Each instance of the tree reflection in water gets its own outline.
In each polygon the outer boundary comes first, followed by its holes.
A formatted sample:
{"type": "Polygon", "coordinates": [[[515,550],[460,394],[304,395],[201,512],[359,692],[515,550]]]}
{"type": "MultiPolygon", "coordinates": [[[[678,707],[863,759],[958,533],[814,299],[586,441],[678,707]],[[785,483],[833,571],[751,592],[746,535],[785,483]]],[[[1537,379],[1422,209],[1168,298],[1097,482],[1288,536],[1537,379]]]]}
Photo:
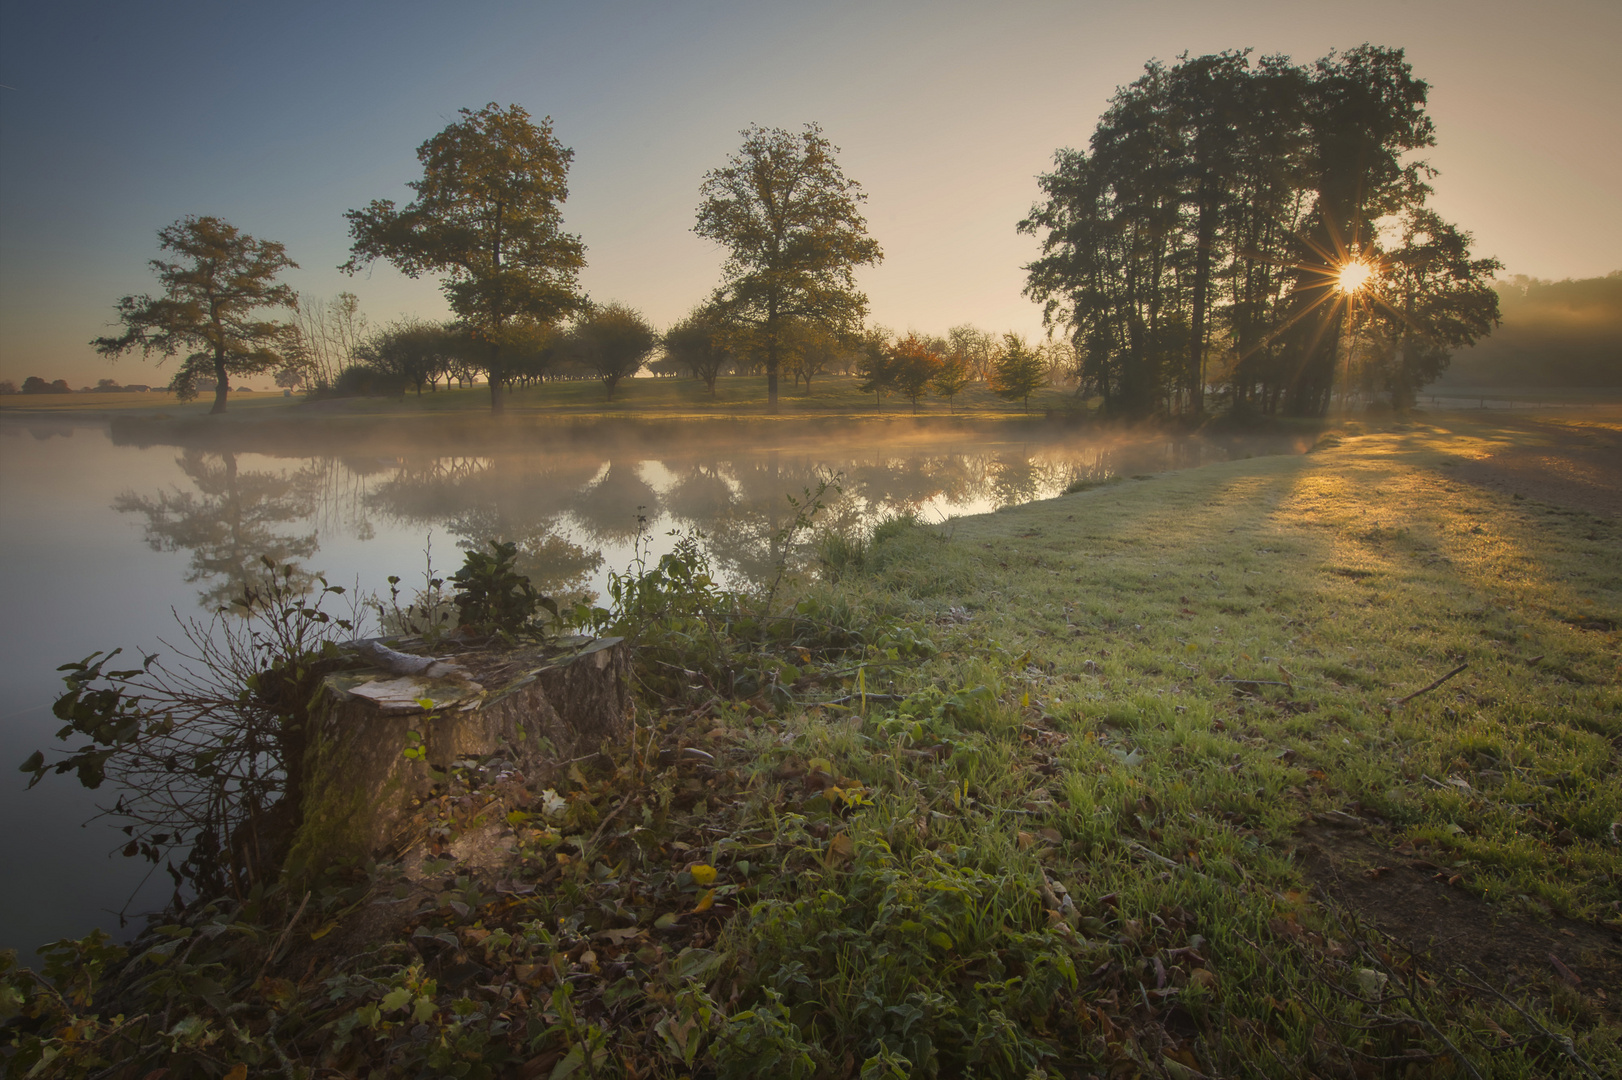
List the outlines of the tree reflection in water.
{"type": "MultiPolygon", "coordinates": [[[[861,428],[800,433],[779,446],[760,446],[774,432],[698,425],[676,429],[534,431],[524,439],[492,440],[472,453],[432,453],[432,439],[416,439],[402,452],[384,454],[340,448],[283,472],[239,470],[234,452],[186,448],[177,463],[194,488],[119,497],[116,507],[146,516],[146,539],[155,549],[191,551],[187,581],[208,583],[203,603],[217,607],[237,593],[262,554],[283,563],[313,558],[319,535],[368,539],[384,530],[397,537],[449,531],[461,548],[485,548],[491,540],[513,541],[520,550],[519,567],[541,590],[560,598],[591,597],[606,562],[625,563],[642,529],[658,553],[671,530],[698,532],[717,572],[736,583],[771,578],[780,562],[798,553],[783,549],[784,528],[795,516],[786,496],[799,498],[836,473],[843,493],[827,491],[815,528],[854,534],[895,513],[921,513],[928,518],[986,510],[1059,494],[1069,485],[1193,465],[1246,452],[1286,452],[1297,447],[1249,442],[1219,446],[1197,439],[1153,435],[1105,442],[1053,432],[917,432],[906,442],[861,428]]],[[[414,567],[376,567],[377,573],[414,577],[414,567]]],[[[442,565],[435,572],[446,577],[456,566],[442,565]]]]}
{"type": "MultiPolygon", "coordinates": [[[[316,531],[284,530],[277,528],[297,522],[308,524],[323,493],[322,474],[315,461],[295,472],[239,471],[235,453],[186,449],[175,462],[196,490],[175,489],[145,496],[128,491],[115,499],[113,508],[122,513],[136,513],[145,516],[144,538],[153,551],[190,551],[186,582],[207,584],[198,597],[206,609],[227,607],[257,575],[262,555],[282,565],[310,558],[318,548],[316,531]]],[[[307,586],[312,576],[302,571],[294,578],[307,586]]]]}
{"type": "MultiPolygon", "coordinates": [[[[590,595],[589,583],[603,562],[602,552],[581,546],[564,535],[563,520],[578,493],[602,467],[596,457],[577,455],[549,456],[545,459],[512,455],[497,457],[451,457],[401,461],[394,475],[370,494],[369,505],[398,525],[425,531],[442,528],[456,537],[459,549],[487,550],[491,540],[510,541],[518,546],[517,568],[542,592],[553,596],[590,595]]],[[[435,571],[445,577],[456,567],[442,566],[435,571]]]]}

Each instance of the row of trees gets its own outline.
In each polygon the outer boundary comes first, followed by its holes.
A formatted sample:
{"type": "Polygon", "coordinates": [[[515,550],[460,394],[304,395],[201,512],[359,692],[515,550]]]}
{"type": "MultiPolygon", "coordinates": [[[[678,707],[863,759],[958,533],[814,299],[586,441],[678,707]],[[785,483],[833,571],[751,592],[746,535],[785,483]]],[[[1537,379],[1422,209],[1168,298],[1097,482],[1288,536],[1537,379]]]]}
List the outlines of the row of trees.
{"type": "Polygon", "coordinates": [[[1499,312],[1489,281],[1499,263],[1470,256],[1470,237],[1425,207],[1433,170],[1412,155],[1436,141],[1426,107],[1428,84],[1414,76],[1401,51],[1365,45],[1303,66],[1237,51],[1148,65],[1142,78],[1116,93],[1085,150],[1062,149],[1040,184],[1043,196],[1018,228],[1043,240],[1043,255],[1029,265],[1026,293],[1044,305],[1047,324],[1064,332],[1077,348],[1079,379],[1112,408],[1134,414],[1165,408],[1203,412],[1207,387],[1225,384],[1235,402],[1307,416],[1326,412],[1337,381],[1388,393],[1402,406],[1446,365],[1450,352],[1490,332],[1499,312]]]}
{"type": "MultiPolygon", "coordinates": [[[[593,305],[577,288],[585,248],[578,237],[563,231],[561,212],[572,153],[555,138],[549,118],[535,124],[521,107],[470,109],[417,149],[423,175],[409,184],[417,197],[402,208],[386,198],[346,213],[352,245],[344,270],[354,274],[382,258],[410,276],[437,274],[456,320],[453,329],[403,323],[367,338],[355,297],[345,292],[333,304],[301,301],[278,275],[296,266],[280,243],[255,239],[215,216],[186,217],[158,233],[163,257],[150,262],[163,294],[126,296],[116,304],[122,331],[91,343],[102,354],[183,357],[170,386],[188,398],[209,375],[216,381],[215,413],[225,411],[228,377],[278,370],[282,384],[336,385],[356,358],[378,370],[395,369],[419,387],[440,375],[475,368],[487,375],[493,411],[500,411],[507,388],[583,363],[610,387],[639,368],[660,342],[646,320],[623,304],[593,305]],[[289,322],[264,317],[267,307],[293,311],[289,322]]],[[[744,334],[758,351],[775,407],[778,376],[790,351],[800,358],[799,376],[809,381],[817,367],[807,334],[824,333],[828,354],[860,327],[867,300],[854,286],[853,268],[882,258],[857,209],[864,195],[839,171],[833,147],[814,124],[798,134],[751,126],[739,153],[704,179],[695,232],[729,247],[730,254],[704,316],[729,328],[704,347],[736,356],[744,334]]],[[[675,338],[691,356],[692,332],[675,338]]]]}
{"type": "MultiPolygon", "coordinates": [[[[13,380],[0,380],[0,395],[29,394],[59,394],[76,392],[65,379],[47,380],[38,376],[30,376],[25,378],[20,388],[13,380]]],[[[121,385],[111,378],[103,378],[93,387],[83,387],[77,392],[90,393],[146,392],[151,388],[144,384],[121,385]]]]}
{"type": "MultiPolygon", "coordinates": [[[[305,385],[340,393],[437,389],[440,381],[466,386],[483,379],[496,382],[498,391],[551,379],[595,378],[602,381],[611,397],[618,382],[639,370],[660,341],[657,333],[641,314],[623,304],[590,305],[567,324],[559,326],[524,319],[511,321],[498,336],[483,334],[459,320],[440,323],[404,318],[362,335],[351,349],[339,355],[333,375],[324,379],[322,368],[312,363],[291,363],[278,374],[278,382],[290,386],[305,385]]],[[[294,334],[288,356],[301,357],[301,339],[294,334]]]]}

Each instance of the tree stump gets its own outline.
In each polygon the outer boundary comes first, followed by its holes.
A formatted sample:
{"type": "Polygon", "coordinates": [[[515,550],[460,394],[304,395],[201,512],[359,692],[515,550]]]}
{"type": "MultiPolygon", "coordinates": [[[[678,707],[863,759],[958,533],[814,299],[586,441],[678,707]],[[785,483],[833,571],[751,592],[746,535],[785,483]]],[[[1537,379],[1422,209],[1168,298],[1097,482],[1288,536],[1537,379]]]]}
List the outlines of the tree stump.
{"type": "Polygon", "coordinates": [[[487,762],[507,779],[520,778],[532,787],[552,780],[569,762],[629,736],[632,714],[629,686],[630,650],[620,638],[576,639],[551,649],[469,650],[448,657],[460,675],[438,678],[381,671],[347,671],[327,676],[311,714],[309,737],[299,784],[302,805],[285,865],[293,877],[305,877],[335,863],[393,855],[410,846],[413,808],[458,763],[487,762]]]}

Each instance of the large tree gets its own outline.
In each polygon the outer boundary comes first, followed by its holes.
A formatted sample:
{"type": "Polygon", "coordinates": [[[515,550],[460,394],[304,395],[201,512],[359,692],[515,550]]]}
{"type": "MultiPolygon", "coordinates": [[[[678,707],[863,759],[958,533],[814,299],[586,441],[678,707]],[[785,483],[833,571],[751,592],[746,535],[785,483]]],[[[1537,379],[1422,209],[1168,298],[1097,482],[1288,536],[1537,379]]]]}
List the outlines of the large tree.
{"type": "Polygon", "coordinates": [[[757,329],[767,370],[769,409],[777,409],[778,378],[789,321],[802,318],[842,330],[856,327],[866,312],[866,296],[855,287],[854,268],[882,261],[880,246],[869,235],[858,207],[865,198],[858,183],[845,177],[835,159],[838,151],[813,122],[797,134],[753,125],[743,131],[743,146],[723,167],[705,174],[694,232],[730,249],[714,300],[731,317],[757,329]]]}
{"type": "MultiPolygon", "coordinates": [[[[1043,240],[1042,256],[1028,265],[1027,294],[1044,304],[1047,324],[1064,327],[1078,354],[1082,391],[1102,394],[1106,408],[1140,416],[1159,409],[1201,411],[1213,371],[1227,375],[1235,403],[1312,416],[1326,410],[1348,348],[1347,327],[1370,333],[1369,319],[1352,319],[1352,308],[1394,300],[1404,283],[1377,281],[1357,296],[1341,288],[1340,270],[1356,260],[1380,273],[1445,263],[1480,277],[1466,247],[1448,245],[1462,235],[1440,220],[1404,231],[1400,223],[1420,221],[1431,171],[1411,154],[1435,141],[1425,107],[1428,88],[1410,69],[1401,51],[1364,45],[1303,66],[1270,56],[1253,63],[1244,51],[1181,59],[1172,67],[1151,62],[1142,78],[1115,93],[1085,151],[1061,149],[1053,172],[1038,179],[1045,197],[1018,228],[1043,240]]],[[[1408,304],[1409,352],[1402,379],[1434,377],[1439,356],[1420,362],[1417,343],[1462,340],[1454,328],[1425,321],[1449,319],[1448,305],[1408,304]]],[[[1398,398],[1411,397],[1412,385],[1393,386],[1398,398]]]]}
{"type": "Polygon", "coordinates": [[[513,375],[506,367],[502,338],[510,321],[522,317],[549,324],[583,307],[577,277],[584,264],[584,247],[579,238],[563,231],[560,206],[567,198],[566,176],[573,154],[554,137],[550,117],[537,124],[517,104],[504,109],[493,102],[477,112],[461,109],[461,118],[417,148],[424,176],[408,184],[418,197],[402,209],[391,200],[375,200],[364,209],[347,211],[353,242],[351,256],[341,269],[352,273],[382,257],[413,278],[425,272],[446,274],[443,288],[452,308],[472,332],[489,343],[486,360],[493,412],[501,412],[504,388],[513,375]]]}
{"type": "Polygon", "coordinates": [[[160,248],[172,256],[149,262],[163,288],[163,296],[131,295],[121,298],[116,305],[124,333],[95,339],[91,344],[102,356],[117,357],[138,348],[146,358],[156,354],[165,359],[184,352],[185,358],[169,384],[183,401],[195,397],[200,380],[212,380],[216,394],[211,413],[225,413],[230,378],[271,371],[285,365],[279,347],[289,334],[287,324],[258,317],[263,308],[292,306],[295,292],[277,280],[282,270],[297,267],[280,243],[256,239],[215,216],[189,216],[159,231],[160,248]]]}

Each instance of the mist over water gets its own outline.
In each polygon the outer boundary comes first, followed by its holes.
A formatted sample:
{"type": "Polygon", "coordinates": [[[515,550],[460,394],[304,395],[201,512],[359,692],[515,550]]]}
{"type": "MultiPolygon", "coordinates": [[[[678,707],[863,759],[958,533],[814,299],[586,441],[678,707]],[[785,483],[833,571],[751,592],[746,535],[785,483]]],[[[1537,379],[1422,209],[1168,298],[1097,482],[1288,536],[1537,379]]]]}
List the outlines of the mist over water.
{"type": "Polygon", "coordinates": [[[653,559],[675,545],[671,532],[697,533],[719,577],[734,586],[769,577],[780,563],[804,564],[808,537],[786,550],[782,537],[798,499],[832,479],[813,527],[856,533],[897,512],[937,521],[1059,495],[1071,483],[1162,472],[1250,454],[1299,452],[1287,437],[1221,441],[1153,434],[1109,436],[1054,427],[996,425],[663,423],[389,429],[362,426],[281,430],[269,425],[191,426],[149,422],[44,421],[0,417],[0,572],[6,664],[0,666],[0,766],[0,814],[10,825],[0,842],[8,883],[0,894],[0,946],[22,950],[97,926],[120,933],[116,910],[147,911],[169,899],[170,881],[138,861],[109,855],[123,838],[104,821],[83,825],[116,791],[84,792],[71,777],[48,777],[29,792],[15,766],[36,749],[56,749],[50,704],[61,687],[56,666],[114,647],[149,653],[178,638],[175,618],[208,617],[240,592],[265,557],[296,564],[361,597],[388,592],[387,576],[399,575],[405,601],[422,582],[430,549],[434,574],[445,578],[461,565],[464,549],[499,539],[518,543],[521,571],[559,600],[601,597],[608,572],[627,569],[641,537],[653,559]]]}

